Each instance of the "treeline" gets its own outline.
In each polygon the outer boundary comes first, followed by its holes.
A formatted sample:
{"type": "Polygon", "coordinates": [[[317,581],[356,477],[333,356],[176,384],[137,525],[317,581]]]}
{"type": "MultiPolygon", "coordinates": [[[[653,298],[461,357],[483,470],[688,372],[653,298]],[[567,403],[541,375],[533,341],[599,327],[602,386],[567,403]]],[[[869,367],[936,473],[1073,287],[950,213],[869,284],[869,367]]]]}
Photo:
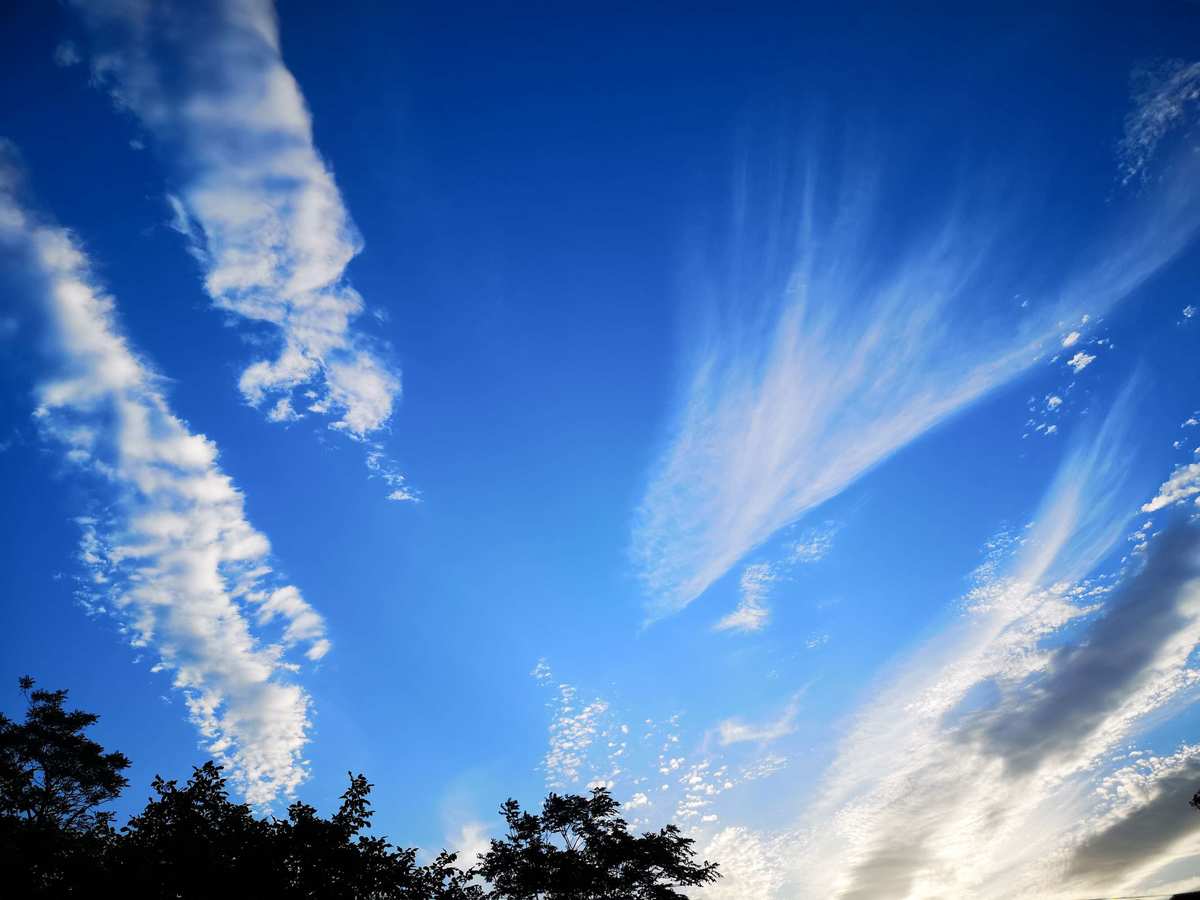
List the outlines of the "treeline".
{"type": "Polygon", "coordinates": [[[156,776],[148,805],[118,829],[111,813],[99,809],[126,789],[129,758],[118,752],[107,752],[84,732],[99,719],[95,714],[66,708],[67,691],[39,690],[27,676],[19,681],[28,705],[23,722],[0,715],[0,893],[10,897],[120,896],[130,898],[376,898],[388,900],[664,900],[686,896],[675,889],[709,883],[718,877],[716,863],[696,862],[692,842],[672,826],[639,835],[630,833],[611,794],[599,788],[586,797],[549,795],[539,812],[526,812],[512,799],[500,807],[507,831],[473,862],[444,851],[429,863],[419,864],[416,852],[367,833],[373,816],[366,777],[352,774],[338,810],[327,819],[301,801],[289,806],[285,818],[257,817],[249,806],[231,800],[221,768],[210,762],[194,770],[185,785],[156,776]]]}

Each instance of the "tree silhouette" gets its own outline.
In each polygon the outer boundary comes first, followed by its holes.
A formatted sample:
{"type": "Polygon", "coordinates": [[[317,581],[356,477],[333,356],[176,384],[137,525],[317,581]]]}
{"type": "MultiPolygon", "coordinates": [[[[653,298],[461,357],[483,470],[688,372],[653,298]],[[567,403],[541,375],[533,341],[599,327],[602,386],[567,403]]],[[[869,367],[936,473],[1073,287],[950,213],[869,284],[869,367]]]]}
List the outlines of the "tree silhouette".
{"type": "Polygon", "coordinates": [[[393,847],[386,839],[362,834],[373,816],[368,799],[371,787],[363,775],[352,776],[338,811],[329,819],[321,818],[313,807],[299,802],[290,805],[287,819],[257,819],[249,806],[231,801],[219,766],[209,762],[195,769],[185,788],[156,777],[153,787],[157,795],[122,831],[114,858],[124,890],[136,897],[178,897],[267,896],[283,898],[377,898],[381,900],[466,900],[480,895],[465,873],[454,867],[454,855],[443,854],[427,867],[416,864],[416,850],[393,847]]]}
{"type": "Polygon", "coordinates": [[[34,679],[24,675],[18,682],[27,703],[24,722],[17,722],[0,713],[0,879],[13,896],[69,896],[98,877],[112,843],[111,814],[95,808],[117,797],[128,782],[121,773],[131,764],[122,753],[109,753],[83,733],[99,719],[95,714],[64,708],[68,691],[34,690],[34,679]]]}
{"type": "Polygon", "coordinates": [[[673,826],[639,836],[630,834],[613,797],[599,788],[590,797],[549,795],[539,816],[525,812],[511,799],[501,809],[509,831],[472,865],[461,865],[455,854],[444,851],[426,865],[417,863],[418,852],[369,833],[373,813],[368,779],[352,774],[337,812],[325,819],[309,804],[294,802],[284,818],[258,817],[248,805],[231,800],[221,767],[210,761],[195,769],[184,786],[156,775],[148,804],[118,831],[113,829],[110,814],[96,809],[128,785],[122,773],[131,763],[121,753],[107,753],[83,732],[97,721],[95,714],[64,710],[67,692],[34,690],[32,678],[19,681],[28,703],[23,724],[0,715],[0,888],[13,897],[123,896],[135,900],[230,900],[244,896],[307,900],[644,900],[683,898],[675,887],[701,885],[717,879],[716,864],[693,862],[692,842],[673,826]]]}
{"type": "Polygon", "coordinates": [[[673,888],[702,885],[717,880],[717,865],[707,862],[694,864],[693,839],[684,838],[674,825],[638,836],[629,833],[626,822],[618,816],[619,806],[605,788],[595,788],[590,797],[549,795],[539,815],[522,811],[517,801],[510,799],[500,808],[509,828],[506,838],[492,841],[490,850],[481,857],[477,872],[493,886],[487,897],[506,900],[661,900],[686,897],[673,888]]]}
{"type": "Polygon", "coordinates": [[[105,753],[101,745],[86,736],[83,732],[98,721],[98,715],[77,710],[64,710],[68,691],[34,690],[34,679],[23,675],[18,683],[27,700],[25,722],[17,723],[0,713],[0,815],[16,817],[35,824],[71,831],[86,831],[111,817],[111,813],[95,812],[96,807],[117,797],[129,781],[120,773],[131,765],[122,753],[105,753]]]}

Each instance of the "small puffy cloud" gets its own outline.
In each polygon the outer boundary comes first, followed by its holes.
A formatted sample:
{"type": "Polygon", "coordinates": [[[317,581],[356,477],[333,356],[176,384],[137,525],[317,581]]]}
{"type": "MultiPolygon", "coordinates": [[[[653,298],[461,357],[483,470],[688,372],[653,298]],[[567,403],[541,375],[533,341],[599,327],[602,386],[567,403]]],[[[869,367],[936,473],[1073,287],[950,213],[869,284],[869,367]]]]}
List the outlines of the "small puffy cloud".
{"type": "Polygon", "coordinates": [[[1079,373],[1089,365],[1096,359],[1096,355],[1090,355],[1083,351],[1077,351],[1071,358],[1067,360],[1067,364],[1075,373],[1079,373]]]}
{"type": "Polygon", "coordinates": [[[470,821],[463,824],[456,830],[446,836],[446,845],[448,849],[458,855],[456,864],[463,868],[467,868],[475,864],[479,857],[489,851],[491,837],[490,828],[486,823],[478,821],[470,821]]]}
{"type": "Polygon", "coordinates": [[[831,551],[836,534],[841,529],[837,522],[827,522],[822,525],[806,529],[800,537],[788,545],[785,558],[785,563],[796,564],[812,564],[823,560],[831,551]]]}
{"type": "Polygon", "coordinates": [[[53,60],[56,65],[63,68],[71,67],[80,63],[82,58],[76,45],[70,41],[63,41],[55,47],[53,55],[53,60]]]}
{"type": "Polygon", "coordinates": [[[549,727],[549,746],[542,763],[548,785],[553,788],[563,788],[580,783],[582,773],[590,768],[589,754],[591,747],[605,735],[608,729],[609,703],[599,698],[581,707],[576,688],[568,684],[561,684],[555,716],[549,727]]]}
{"type": "Polygon", "coordinates": [[[1076,344],[1081,339],[1081,333],[1078,331],[1072,331],[1063,337],[1061,341],[1061,346],[1064,348],[1068,348],[1076,344]]]}
{"type": "Polygon", "coordinates": [[[1166,482],[1162,484],[1156,496],[1141,507],[1143,512],[1154,512],[1178,502],[1200,494],[1200,462],[1177,466],[1166,482]]]}
{"type": "Polygon", "coordinates": [[[302,416],[293,408],[290,397],[280,397],[267,414],[268,420],[274,422],[290,422],[299,420],[302,416]]]}
{"type": "Polygon", "coordinates": [[[624,807],[627,810],[637,809],[649,806],[651,802],[646,794],[642,792],[636,792],[629,800],[625,802],[624,807]]]}

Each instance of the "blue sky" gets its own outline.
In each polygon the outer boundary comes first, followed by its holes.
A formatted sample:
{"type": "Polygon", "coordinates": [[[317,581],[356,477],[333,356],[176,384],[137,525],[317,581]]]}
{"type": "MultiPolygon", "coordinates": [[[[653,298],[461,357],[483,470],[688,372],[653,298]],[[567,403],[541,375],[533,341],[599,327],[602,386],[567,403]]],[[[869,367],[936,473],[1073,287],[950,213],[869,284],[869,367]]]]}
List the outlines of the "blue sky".
{"type": "Polygon", "coordinates": [[[1200,492],[1200,301],[1197,14],[1194,5],[984,7],[960,16],[821,6],[489,8],[469,6],[76,0],[7,5],[0,30],[0,362],[2,652],[13,679],[26,672],[103,715],[98,737],[135,761],[122,812],[138,807],[155,772],[175,778],[215,754],[250,801],[279,810],[293,795],[329,809],[353,769],[375,782],[379,830],[404,844],[472,850],[496,827],[499,802],[607,783],[639,827],[678,822],[727,873],[708,898],[1073,895],[1200,886],[1200,819],[1185,803],[1200,783],[1195,646],[1200,637],[1195,499],[1200,492]]]}

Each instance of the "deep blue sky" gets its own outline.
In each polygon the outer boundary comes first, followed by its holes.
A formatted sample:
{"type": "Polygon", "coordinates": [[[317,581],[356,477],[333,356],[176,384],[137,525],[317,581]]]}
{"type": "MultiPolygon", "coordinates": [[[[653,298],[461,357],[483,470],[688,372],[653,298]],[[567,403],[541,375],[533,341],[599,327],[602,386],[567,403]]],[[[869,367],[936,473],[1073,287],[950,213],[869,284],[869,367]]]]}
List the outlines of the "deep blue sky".
{"type": "MultiPolygon", "coordinates": [[[[311,113],[312,139],[364,244],[342,276],[366,301],[348,332],[404,384],[389,418],[354,439],[322,413],[272,423],[237,390],[242,370],[279,349],[279,329],[215,307],[203,281],[207,263],[175,228],[169,196],[182,198],[202,247],[213,240],[195,186],[224,174],[199,162],[208,131],[112,102],[134,76],[90,75],[100,58],[132,52],[103,20],[121,5],[26,3],[0,12],[0,132],[20,153],[30,214],[70,230],[114,302],[118,330],[154,372],[172,412],[219,448],[219,465],[244,495],[246,519],[270,540],[272,566],[324,618],[330,653],[275,676],[311,696],[303,798],[328,810],[352,769],[375,781],[379,831],[432,850],[495,818],[498,802],[605,780],[646,824],[682,820],[715,855],[737,857],[721,896],[898,895],[932,889],[987,894],[960,871],[954,848],[910,859],[908,873],[862,874],[897,825],[855,812],[890,796],[880,698],[968,697],[994,716],[1017,715],[1066,659],[984,664],[972,627],[1022,661],[1050,645],[1084,643],[1104,609],[1039,629],[1045,607],[1017,602],[1004,630],[963,600],[977,583],[1019,582],[1056,512],[1055,475],[1080,488],[1058,561],[1021,588],[1030,596],[1057,583],[1080,609],[1111,595],[1068,594],[1067,583],[1134,578],[1146,553],[1125,538],[1148,518],[1165,528],[1175,507],[1140,513],[1198,442],[1182,424],[1200,405],[1197,298],[1196,205],[1188,70],[1196,55],[1200,9],[1193,4],[975,6],[975,13],[790,5],[462,6],[280,3],[281,57],[311,113]],[[1121,180],[1140,103],[1138,71],[1154,71],[1173,117],[1133,179],[1121,180]],[[365,441],[375,441],[421,500],[391,504],[364,464],[365,441]],[[859,849],[829,865],[819,888],[795,874],[827,840],[859,849]],[[1080,510],[1102,510],[1111,535],[1081,569],[1063,560],[1093,536],[1080,510]],[[564,772],[552,752],[566,720],[584,736],[578,772],[564,772]],[[717,791],[690,816],[683,772],[703,762],[717,791]],[[1000,533],[1016,537],[990,572],[972,576],[1000,533]],[[717,627],[735,608],[770,611],[752,627],[717,627]],[[799,227],[807,190],[816,198],[814,225],[799,227]],[[804,815],[816,807],[828,813],[814,838],[804,815]],[[1096,358],[1075,372],[1067,361],[1080,350],[1096,358]],[[779,341],[802,306],[790,350],[779,341]],[[1089,450],[1117,469],[1087,469],[1089,450]],[[541,658],[553,677],[530,677],[541,658]]],[[[155,772],[178,778],[207,756],[169,672],[151,672],[158,647],[131,649],[121,614],[89,616],[80,603],[79,515],[109,516],[142,501],[65,461],[61,436],[35,422],[36,392],[64,350],[42,346],[38,292],[9,277],[0,350],[0,571],[5,572],[0,652],[13,688],[0,707],[17,710],[16,676],[26,672],[103,715],[97,735],[135,760],[122,812],[139,805],[155,772]]],[[[1131,745],[1166,758],[1196,732],[1186,687],[1152,710],[1113,694],[1107,718],[1069,744],[1081,762],[1046,761],[1046,808],[1078,801],[1081,817],[1138,815],[1077,800],[1119,768],[1131,745]]],[[[1051,814],[1008,806],[996,815],[1038,839],[992,864],[1011,893],[1058,849],[1087,844],[1051,814]]],[[[154,71],[174,107],[207,89],[181,59],[228,26],[235,3],[213,4],[186,39],[152,44],[154,71]]],[[[1200,859],[1183,836],[1162,859],[1131,861],[1105,884],[1167,884],[1200,873],[1200,859]]],[[[971,745],[948,715],[917,727],[905,761],[971,745]]],[[[1181,662],[1146,664],[1127,689],[1187,680],[1181,662]]]]}

